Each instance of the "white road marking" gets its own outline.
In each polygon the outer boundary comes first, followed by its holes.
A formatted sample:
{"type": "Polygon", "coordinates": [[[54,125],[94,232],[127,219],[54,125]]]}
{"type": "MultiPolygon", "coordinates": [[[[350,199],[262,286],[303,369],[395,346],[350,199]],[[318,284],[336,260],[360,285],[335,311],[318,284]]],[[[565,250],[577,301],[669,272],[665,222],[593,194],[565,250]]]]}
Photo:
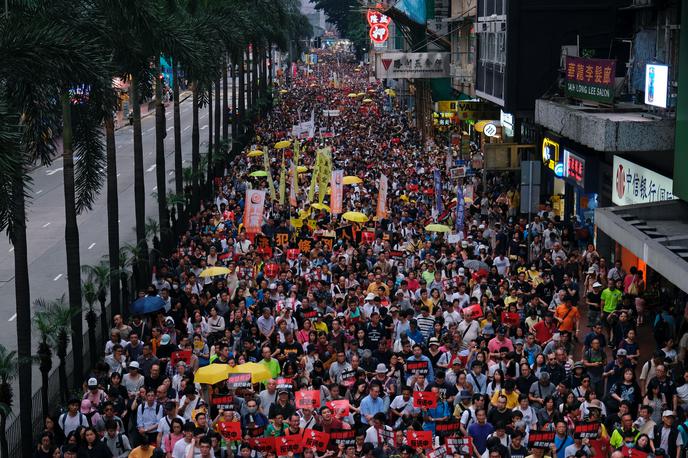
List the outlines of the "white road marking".
{"type": "Polygon", "coordinates": [[[152,131],[156,128],[154,127],[152,127],[148,129],[145,131],[147,133],[152,131]]]}
{"type": "Polygon", "coordinates": [[[11,253],[14,251],[14,247],[11,247],[9,250],[10,254],[11,253]]]}
{"type": "Polygon", "coordinates": [[[94,243],[90,244],[88,248],[86,249],[90,250],[96,245],[95,241],[94,243]]]}
{"type": "Polygon", "coordinates": [[[36,190],[36,195],[40,194],[44,191],[41,189],[37,191],[36,190]]]}
{"type": "Polygon", "coordinates": [[[152,188],[153,189],[151,190],[155,192],[157,190],[157,186],[156,186],[152,188]]]}
{"type": "Polygon", "coordinates": [[[58,274],[54,279],[54,281],[58,281],[63,275],[64,274],[58,274]]]}
{"type": "Polygon", "coordinates": [[[151,172],[156,168],[156,164],[153,164],[153,165],[149,167],[146,171],[147,172],[151,172]]]}
{"type": "Polygon", "coordinates": [[[174,175],[175,172],[173,171],[171,171],[167,174],[170,176],[174,175]]]}
{"type": "Polygon", "coordinates": [[[208,125],[207,124],[202,127],[201,128],[200,130],[204,130],[208,128],[208,125]]]}
{"type": "Polygon", "coordinates": [[[186,130],[190,129],[191,126],[188,126],[184,128],[183,131],[187,131],[186,130]]]}
{"type": "Polygon", "coordinates": [[[174,127],[169,127],[168,129],[167,127],[167,132],[171,131],[173,128],[174,127]]]}
{"type": "Polygon", "coordinates": [[[48,222],[46,223],[41,227],[45,228],[48,227],[51,223],[52,222],[48,222]]]}
{"type": "Polygon", "coordinates": [[[46,173],[47,176],[51,176],[58,172],[63,170],[63,168],[61,167],[51,170],[48,170],[46,173]]]}
{"type": "Polygon", "coordinates": [[[116,177],[120,177],[121,173],[117,173],[116,177]]]}
{"type": "Polygon", "coordinates": [[[17,314],[16,313],[12,315],[8,320],[8,322],[12,322],[13,321],[17,318],[17,314]]]}

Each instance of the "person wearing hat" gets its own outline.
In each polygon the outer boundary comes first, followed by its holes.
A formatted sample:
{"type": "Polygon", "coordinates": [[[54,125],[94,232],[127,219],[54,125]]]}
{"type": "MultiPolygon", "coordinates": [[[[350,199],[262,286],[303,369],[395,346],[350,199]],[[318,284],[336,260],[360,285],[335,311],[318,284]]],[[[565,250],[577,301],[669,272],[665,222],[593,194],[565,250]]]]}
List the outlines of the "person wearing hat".
{"type": "Polygon", "coordinates": [[[550,380],[550,373],[543,370],[540,374],[538,381],[534,382],[529,391],[529,397],[532,405],[537,408],[542,408],[544,405],[545,398],[555,395],[556,387],[550,380]]]}
{"type": "Polygon", "coordinates": [[[139,389],[144,386],[145,381],[145,377],[141,374],[139,370],[140,366],[138,361],[132,361],[127,365],[128,372],[122,378],[122,384],[126,389],[130,399],[138,395],[139,389]]]}
{"type": "Polygon", "coordinates": [[[513,344],[511,340],[505,336],[507,331],[506,327],[502,325],[497,328],[497,335],[488,342],[488,349],[490,352],[490,356],[493,360],[497,357],[499,357],[502,348],[506,348],[507,352],[513,352],[514,350],[513,344]]]}
{"type": "Polygon", "coordinates": [[[601,314],[601,305],[602,285],[599,281],[594,281],[591,286],[591,289],[587,292],[585,300],[588,307],[588,322],[591,325],[599,321],[601,314]]]}
{"type": "Polygon", "coordinates": [[[662,423],[655,426],[652,439],[653,447],[656,449],[660,448],[666,451],[666,455],[670,458],[680,458],[682,449],[684,445],[683,439],[683,435],[676,426],[676,413],[672,410],[666,410],[662,411],[662,423]]]}
{"type": "Polygon", "coordinates": [[[632,368],[632,364],[627,357],[627,351],[620,347],[616,352],[615,358],[605,366],[603,376],[607,382],[607,391],[611,391],[612,387],[623,381],[623,374],[625,369],[632,368]]]}

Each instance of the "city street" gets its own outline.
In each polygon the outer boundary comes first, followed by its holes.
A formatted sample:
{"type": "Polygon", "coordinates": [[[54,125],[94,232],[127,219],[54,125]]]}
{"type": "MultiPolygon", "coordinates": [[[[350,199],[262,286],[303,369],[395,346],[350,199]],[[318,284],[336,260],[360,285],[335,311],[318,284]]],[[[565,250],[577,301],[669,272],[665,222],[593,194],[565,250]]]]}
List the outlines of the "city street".
{"type": "MultiPolygon", "coordinates": [[[[32,301],[38,298],[53,299],[67,293],[66,255],[64,244],[64,202],[62,172],[62,158],[58,157],[49,167],[39,167],[32,171],[33,185],[29,193],[31,200],[27,207],[28,226],[27,230],[31,294],[32,301]]],[[[133,162],[133,135],[131,126],[127,125],[116,131],[120,229],[120,240],[122,244],[135,242],[134,185],[133,162]]],[[[98,264],[108,250],[107,227],[106,189],[105,184],[92,210],[78,216],[79,228],[81,265],[98,264]]],[[[0,254],[0,295],[3,299],[0,303],[0,344],[11,350],[16,350],[16,318],[13,249],[6,234],[3,233],[0,254]]],[[[146,195],[157,192],[155,156],[155,117],[153,112],[142,120],[146,195]]],[[[189,95],[180,105],[182,132],[182,148],[185,168],[190,164],[191,152],[192,103],[189,95]]],[[[170,102],[166,108],[167,129],[168,134],[165,140],[166,166],[168,173],[168,189],[174,189],[173,173],[174,165],[173,107],[170,102]]],[[[205,151],[208,132],[208,108],[201,110],[199,117],[201,152],[205,151]]],[[[146,216],[157,219],[157,204],[154,198],[146,198],[146,216]]],[[[40,386],[38,366],[34,365],[33,387],[37,390],[40,386]]]]}

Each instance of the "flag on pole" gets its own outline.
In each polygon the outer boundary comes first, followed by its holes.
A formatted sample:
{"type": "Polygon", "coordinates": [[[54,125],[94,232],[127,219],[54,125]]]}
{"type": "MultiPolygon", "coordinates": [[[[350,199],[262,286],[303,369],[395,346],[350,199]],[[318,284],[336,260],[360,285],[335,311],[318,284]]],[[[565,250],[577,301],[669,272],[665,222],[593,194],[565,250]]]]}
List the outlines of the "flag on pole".
{"type": "Polygon", "coordinates": [[[282,153],[282,158],[280,174],[279,185],[279,204],[283,206],[285,202],[286,186],[286,170],[284,153],[282,153]]]}
{"type": "Polygon", "coordinates": [[[318,190],[319,192],[318,201],[321,205],[323,203],[326,193],[327,187],[331,179],[332,171],[332,161],[331,148],[327,147],[322,150],[322,157],[321,170],[319,171],[318,182],[318,190]]]}
{"type": "Polygon", "coordinates": [[[330,186],[331,190],[330,202],[331,212],[333,215],[342,213],[343,195],[343,184],[342,182],[344,174],[344,171],[340,169],[332,172],[331,182],[330,186]]]}
{"type": "Polygon", "coordinates": [[[461,182],[459,182],[457,193],[456,218],[456,223],[455,227],[457,232],[462,232],[464,228],[464,198],[462,186],[461,182]]]}
{"type": "Polygon", "coordinates": [[[269,149],[266,145],[263,156],[263,160],[264,170],[266,171],[267,175],[268,186],[270,194],[271,200],[277,200],[274,184],[271,173],[271,169],[269,161],[269,149]]]}
{"type": "Polygon", "coordinates": [[[443,211],[442,192],[441,171],[437,168],[434,172],[434,182],[435,204],[435,209],[437,214],[441,214],[443,211]]]}
{"type": "Polygon", "coordinates": [[[380,221],[386,217],[387,211],[387,202],[388,182],[388,178],[383,174],[381,174],[379,184],[377,205],[376,212],[376,216],[378,221],[380,221]]]}

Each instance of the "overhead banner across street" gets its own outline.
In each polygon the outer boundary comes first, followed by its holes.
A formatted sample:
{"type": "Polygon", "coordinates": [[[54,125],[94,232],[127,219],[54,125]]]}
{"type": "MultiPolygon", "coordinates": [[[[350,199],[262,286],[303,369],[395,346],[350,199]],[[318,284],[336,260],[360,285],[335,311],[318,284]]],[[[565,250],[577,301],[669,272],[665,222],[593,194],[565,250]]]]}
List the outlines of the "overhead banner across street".
{"type": "Polygon", "coordinates": [[[445,78],[450,76],[449,70],[450,64],[450,53],[440,52],[406,53],[381,53],[376,56],[376,75],[378,79],[393,78],[445,78]]]}

